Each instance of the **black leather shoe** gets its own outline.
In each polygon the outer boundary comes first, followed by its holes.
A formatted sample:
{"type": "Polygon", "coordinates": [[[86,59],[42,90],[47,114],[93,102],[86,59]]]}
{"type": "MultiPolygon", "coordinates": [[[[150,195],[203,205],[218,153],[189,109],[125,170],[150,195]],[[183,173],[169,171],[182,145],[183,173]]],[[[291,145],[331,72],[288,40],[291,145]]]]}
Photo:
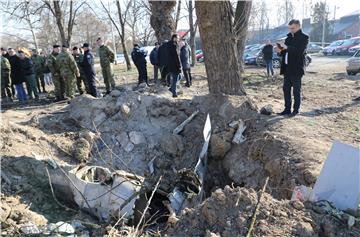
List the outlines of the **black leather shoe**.
{"type": "Polygon", "coordinates": [[[299,112],[300,111],[294,110],[291,114],[290,116],[293,117],[295,117],[299,112]]]}
{"type": "Polygon", "coordinates": [[[287,110],[285,110],[280,113],[277,114],[281,115],[290,115],[291,113],[291,111],[287,110]]]}

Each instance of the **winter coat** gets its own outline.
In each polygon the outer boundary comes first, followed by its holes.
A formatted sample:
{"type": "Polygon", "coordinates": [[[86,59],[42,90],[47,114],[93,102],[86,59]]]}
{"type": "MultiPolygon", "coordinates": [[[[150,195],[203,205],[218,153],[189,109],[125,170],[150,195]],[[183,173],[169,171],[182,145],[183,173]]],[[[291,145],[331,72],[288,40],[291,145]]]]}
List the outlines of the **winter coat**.
{"type": "Polygon", "coordinates": [[[185,69],[189,69],[190,67],[190,62],[191,50],[188,44],[186,42],[185,44],[180,50],[180,56],[181,64],[184,70],[185,69]]]}
{"type": "Polygon", "coordinates": [[[287,45],[287,49],[282,50],[279,54],[282,58],[281,68],[280,70],[280,74],[286,74],[294,76],[301,76],[305,74],[305,60],[306,50],[309,40],[309,36],[303,33],[301,29],[293,35],[289,32],[285,41],[285,45],[287,45]],[[288,63],[289,64],[285,65],[285,61],[286,53],[288,53],[288,63]]]}
{"type": "Polygon", "coordinates": [[[272,60],[273,58],[273,45],[269,44],[270,45],[265,45],[262,50],[263,58],[265,60],[272,60]]]}
{"type": "Polygon", "coordinates": [[[178,45],[173,43],[173,41],[170,41],[165,44],[167,44],[168,54],[169,57],[168,58],[167,68],[170,73],[180,73],[181,71],[181,65],[180,61],[178,45]]]}
{"type": "Polygon", "coordinates": [[[21,79],[20,76],[21,76],[20,71],[20,58],[16,55],[12,55],[14,56],[9,56],[9,60],[11,67],[11,75],[10,73],[12,84],[21,84],[19,83],[25,82],[25,79],[21,79]]]}
{"type": "Polygon", "coordinates": [[[164,42],[159,48],[157,54],[157,59],[159,66],[164,67],[166,67],[168,63],[169,54],[168,49],[168,42],[164,42]]]}
{"type": "Polygon", "coordinates": [[[115,62],[115,55],[113,51],[107,46],[105,45],[103,45],[98,48],[98,54],[100,58],[100,63],[101,67],[108,67],[110,64],[115,62]]]}
{"type": "Polygon", "coordinates": [[[138,47],[134,47],[132,52],[131,55],[133,61],[136,67],[142,66],[146,66],[146,61],[145,56],[146,58],[146,53],[143,51],[138,47]]]}
{"type": "Polygon", "coordinates": [[[150,56],[150,61],[152,65],[158,65],[158,50],[155,46],[154,49],[151,51],[150,56]]]}
{"type": "Polygon", "coordinates": [[[58,65],[56,63],[56,59],[59,54],[54,52],[53,52],[48,56],[47,61],[47,65],[49,68],[49,69],[53,76],[58,76],[60,75],[60,71],[58,65]]]}
{"type": "Polygon", "coordinates": [[[56,64],[59,69],[61,77],[62,76],[74,76],[78,74],[79,74],[79,70],[75,61],[72,55],[68,52],[64,50],[56,57],[56,64]]]}
{"type": "Polygon", "coordinates": [[[19,62],[20,73],[18,77],[14,80],[16,81],[12,83],[15,84],[19,84],[23,82],[26,82],[26,78],[24,77],[31,75],[35,73],[34,66],[34,65],[33,61],[29,58],[23,58],[25,59],[20,59],[19,62]]]}

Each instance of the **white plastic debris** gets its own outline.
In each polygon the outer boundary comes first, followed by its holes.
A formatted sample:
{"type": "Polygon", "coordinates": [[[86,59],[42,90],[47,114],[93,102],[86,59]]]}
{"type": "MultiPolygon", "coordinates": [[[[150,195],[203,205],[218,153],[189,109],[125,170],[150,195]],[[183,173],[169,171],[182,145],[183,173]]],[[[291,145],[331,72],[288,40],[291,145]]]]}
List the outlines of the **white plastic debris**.
{"type": "Polygon", "coordinates": [[[360,201],[360,147],[355,147],[336,141],[333,144],[330,152],[324,164],[320,174],[315,184],[313,192],[310,200],[313,201],[326,200],[333,203],[337,208],[343,210],[350,209],[355,210],[358,208],[360,201]]]}

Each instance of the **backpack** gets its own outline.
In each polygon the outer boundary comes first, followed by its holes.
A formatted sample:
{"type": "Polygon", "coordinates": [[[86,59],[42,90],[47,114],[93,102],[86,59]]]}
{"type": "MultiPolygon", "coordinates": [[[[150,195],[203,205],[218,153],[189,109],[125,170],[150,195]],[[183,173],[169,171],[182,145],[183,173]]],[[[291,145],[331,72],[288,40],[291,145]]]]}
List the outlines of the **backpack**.
{"type": "Polygon", "coordinates": [[[157,51],[155,47],[151,52],[150,55],[150,61],[152,65],[156,65],[158,64],[157,59],[157,51]]]}

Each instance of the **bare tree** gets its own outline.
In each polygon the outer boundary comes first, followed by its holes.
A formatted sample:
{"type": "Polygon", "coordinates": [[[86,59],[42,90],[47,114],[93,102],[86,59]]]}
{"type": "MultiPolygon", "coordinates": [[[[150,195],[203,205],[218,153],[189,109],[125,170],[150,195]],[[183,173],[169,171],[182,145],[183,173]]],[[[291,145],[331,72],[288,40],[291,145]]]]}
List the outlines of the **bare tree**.
{"type": "Polygon", "coordinates": [[[43,7],[43,5],[38,3],[34,1],[23,1],[19,2],[13,1],[8,1],[4,2],[1,2],[1,11],[8,15],[9,15],[9,17],[15,20],[19,23],[23,22],[26,23],[27,27],[22,28],[21,30],[27,30],[31,32],[33,44],[37,50],[39,48],[35,30],[36,25],[40,22],[40,18],[39,16],[43,7]]]}
{"type": "Polygon", "coordinates": [[[245,46],[247,36],[248,26],[250,16],[252,5],[252,1],[238,1],[236,6],[235,15],[235,22],[234,27],[237,38],[238,61],[240,68],[241,72],[245,71],[244,70],[243,61],[243,54],[245,46]]]}
{"type": "Polygon", "coordinates": [[[194,24],[194,10],[195,8],[193,4],[193,0],[189,0],[186,5],[187,5],[188,16],[189,22],[189,29],[190,37],[189,42],[191,50],[191,58],[192,66],[194,66],[196,62],[196,43],[195,39],[197,30],[197,19],[194,24]]]}
{"type": "Polygon", "coordinates": [[[148,4],[147,0],[146,2],[139,0],[132,0],[132,2],[130,6],[130,13],[126,19],[126,22],[128,26],[129,32],[130,36],[131,34],[132,44],[139,42],[143,45],[147,45],[151,39],[154,34],[153,28],[149,27],[150,21],[150,13],[148,4]]]}
{"type": "Polygon", "coordinates": [[[161,1],[149,0],[150,7],[151,11],[151,14],[150,23],[155,32],[155,36],[156,36],[158,42],[162,42],[167,39],[170,39],[171,35],[175,30],[175,24],[174,20],[171,15],[173,11],[176,4],[176,1],[173,0],[169,1],[161,1]]]}
{"type": "Polygon", "coordinates": [[[75,22],[75,20],[79,11],[84,4],[86,4],[86,1],[68,1],[62,0],[64,1],[55,0],[53,1],[43,0],[46,6],[50,11],[54,17],[55,17],[57,26],[60,34],[62,44],[66,44],[70,45],[72,36],[73,29],[75,22]],[[65,14],[67,17],[67,27],[66,29],[64,25],[65,23],[65,14]]]}
{"type": "Polygon", "coordinates": [[[116,0],[116,4],[117,14],[118,18],[117,21],[114,19],[110,11],[111,7],[109,10],[102,1],[100,1],[103,8],[108,16],[108,17],[116,29],[118,33],[121,43],[125,60],[127,66],[127,70],[131,70],[131,64],[129,56],[127,50],[126,44],[125,31],[126,19],[128,15],[131,3],[131,1],[130,0],[126,2],[125,3],[125,7],[123,11],[119,1],[120,0],[116,0]]]}
{"type": "Polygon", "coordinates": [[[174,28],[176,32],[178,24],[180,18],[181,8],[181,0],[178,0],[177,3],[177,9],[175,17],[175,24],[174,28]]]}
{"type": "MultiPolygon", "coordinates": [[[[246,94],[243,85],[243,81],[241,75],[241,68],[238,57],[238,37],[234,25],[234,15],[232,6],[230,1],[196,1],[196,10],[198,21],[200,34],[204,56],[208,83],[210,93],[217,94],[242,95],[246,94]]],[[[242,18],[247,17],[243,13],[242,18]]]]}

